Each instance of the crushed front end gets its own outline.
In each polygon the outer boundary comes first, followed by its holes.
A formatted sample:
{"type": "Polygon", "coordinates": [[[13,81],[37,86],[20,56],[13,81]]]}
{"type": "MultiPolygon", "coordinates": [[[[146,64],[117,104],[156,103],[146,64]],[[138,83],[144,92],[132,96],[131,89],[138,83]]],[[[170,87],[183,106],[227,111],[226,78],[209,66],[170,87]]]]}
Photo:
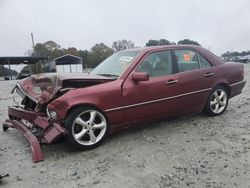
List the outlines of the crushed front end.
{"type": "MultiPolygon", "coordinates": [[[[11,94],[14,104],[14,105],[8,107],[8,112],[9,118],[3,124],[3,130],[5,131],[9,128],[14,128],[21,132],[29,142],[32,151],[33,157],[33,162],[38,162],[43,160],[42,152],[41,150],[40,143],[50,144],[56,139],[67,132],[65,130],[60,122],[56,122],[54,116],[53,112],[49,112],[46,107],[46,104],[52,99],[55,92],[57,92],[57,84],[53,83],[52,78],[48,83],[48,80],[33,78],[28,79],[19,81],[12,91],[11,94]],[[31,97],[32,91],[33,93],[31,97]]],[[[53,81],[56,82],[57,80],[53,81]]]]}
{"type": "Polygon", "coordinates": [[[9,128],[15,128],[24,135],[29,142],[32,150],[34,162],[38,162],[43,160],[40,144],[42,143],[49,144],[56,140],[61,136],[67,134],[67,132],[63,126],[64,121],[64,117],[60,116],[63,111],[64,115],[66,109],[59,106],[63,104],[63,100],[57,101],[59,107],[56,108],[57,112],[52,110],[49,106],[69,91],[104,83],[115,80],[100,76],[95,76],[83,74],[77,75],[61,75],[50,73],[52,74],[44,74],[32,75],[32,76],[19,81],[11,92],[12,99],[14,104],[8,108],[8,112],[9,118],[3,124],[3,130],[5,131],[9,128]]]}

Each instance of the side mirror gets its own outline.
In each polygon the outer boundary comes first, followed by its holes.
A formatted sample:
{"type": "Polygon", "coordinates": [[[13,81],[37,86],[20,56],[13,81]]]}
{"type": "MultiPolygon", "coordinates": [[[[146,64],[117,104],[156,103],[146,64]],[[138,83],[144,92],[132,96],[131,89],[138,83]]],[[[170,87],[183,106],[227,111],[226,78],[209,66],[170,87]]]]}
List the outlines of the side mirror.
{"type": "Polygon", "coordinates": [[[149,79],[149,74],[146,72],[135,72],[133,73],[132,74],[132,80],[136,82],[143,81],[148,81],[149,79]]]}

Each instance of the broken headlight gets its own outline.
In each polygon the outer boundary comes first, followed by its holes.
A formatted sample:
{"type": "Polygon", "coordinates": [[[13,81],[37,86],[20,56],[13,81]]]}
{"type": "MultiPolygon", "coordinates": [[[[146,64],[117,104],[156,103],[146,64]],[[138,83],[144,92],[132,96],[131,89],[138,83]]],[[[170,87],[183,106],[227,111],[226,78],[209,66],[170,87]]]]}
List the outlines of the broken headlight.
{"type": "Polygon", "coordinates": [[[48,108],[46,109],[47,115],[49,118],[50,119],[56,120],[57,118],[57,113],[55,111],[51,110],[48,108]]]}

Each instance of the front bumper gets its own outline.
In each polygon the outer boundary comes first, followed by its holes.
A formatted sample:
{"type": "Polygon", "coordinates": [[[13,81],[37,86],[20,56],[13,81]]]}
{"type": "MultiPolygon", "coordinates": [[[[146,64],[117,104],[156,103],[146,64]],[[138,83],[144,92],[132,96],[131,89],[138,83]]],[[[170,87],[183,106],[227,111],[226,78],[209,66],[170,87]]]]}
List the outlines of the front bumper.
{"type": "Polygon", "coordinates": [[[52,143],[55,139],[64,134],[66,134],[66,130],[63,127],[63,126],[56,122],[41,114],[36,112],[26,110],[20,107],[14,106],[16,107],[9,107],[8,112],[10,119],[7,119],[3,124],[3,130],[7,130],[9,128],[14,128],[16,129],[24,135],[27,140],[28,140],[31,147],[33,158],[33,162],[38,162],[43,160],[42,152],[41,150],[40,143],[44,143],[48,144],[52,143]],[[41,131],[41,133],[38,138],[30,129],[35,127],[39,127],[41,131]],[[21,119],[29,122],[33,125],[30,127],[20,121],[21,119]]]}

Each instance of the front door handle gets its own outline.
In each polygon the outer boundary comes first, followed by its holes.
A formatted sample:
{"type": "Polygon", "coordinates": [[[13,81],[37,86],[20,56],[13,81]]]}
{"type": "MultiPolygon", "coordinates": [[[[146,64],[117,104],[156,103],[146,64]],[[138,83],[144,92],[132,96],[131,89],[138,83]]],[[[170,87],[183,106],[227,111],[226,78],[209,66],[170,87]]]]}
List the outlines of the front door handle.
{"type": "Polygon", "coordinates": [[[203,76],[207,77],[210,77],[214,75],[214,73],[210,72],[207,73],[203,76]]]}
{"type": "Polygon", "coordinates": [[[179,83],[178,82],[178,80],[168,80],[168,81],[164,83],[168,85],[179,83]]]}

